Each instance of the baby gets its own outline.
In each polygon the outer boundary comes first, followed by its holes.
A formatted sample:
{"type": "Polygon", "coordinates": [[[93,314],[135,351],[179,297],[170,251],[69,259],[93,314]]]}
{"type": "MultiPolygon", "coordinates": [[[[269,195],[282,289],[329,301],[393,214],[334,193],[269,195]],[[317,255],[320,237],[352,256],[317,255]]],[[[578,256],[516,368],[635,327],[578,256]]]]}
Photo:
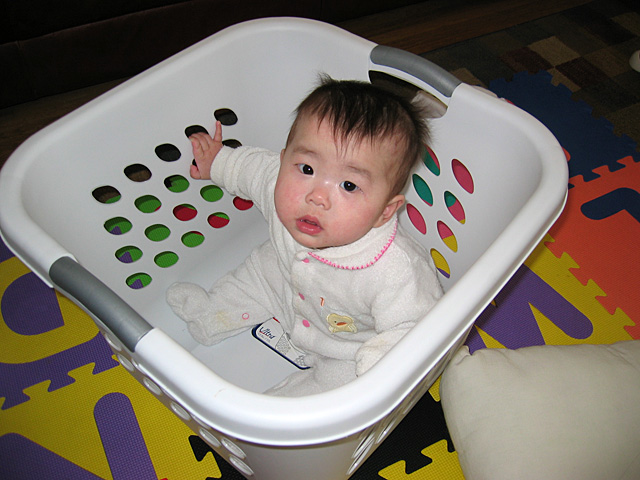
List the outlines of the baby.
{"type": "Polygon", "coordinates": [[[187,323],[190,333],[200,343],[210,345],[276,317],[295,346],[305,352],[304,363],[308,368],[295,373],[265,393],[289,397],[317,393],[338,387],[366,372],[430,310],[443,293],[432,262],[424,248],[410,237],[398,223],[397,213],[404,203],[403,189],[410,173],[421,156],[428,131],[420,112],[410,101],[366,82],[324,80],[299,106],[284,149],[278,154],[260,148],[243,147],[232,149],[222,145],[221,123],[216,124],[214,137],[199,132],[190,137],[195,159],[189,174],[195,179],[210,179],[234,195],[251,199],[268,221],[270,239],[252,252],[243,264],[216,282],[209,291],[190,283],[174,283],[167,292],[167,301],[175,313],[187,323]]]}

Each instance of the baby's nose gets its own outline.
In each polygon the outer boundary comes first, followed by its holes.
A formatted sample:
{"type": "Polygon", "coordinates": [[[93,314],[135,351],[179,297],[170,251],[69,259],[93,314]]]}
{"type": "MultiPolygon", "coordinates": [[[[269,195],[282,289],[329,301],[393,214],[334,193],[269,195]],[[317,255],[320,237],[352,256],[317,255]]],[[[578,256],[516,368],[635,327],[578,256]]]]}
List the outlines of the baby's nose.
{"type": "Polygon", "coordinates": [[[320,185],[315,187],[307,194],[307,202],[319,207],[325,208],[325,209],[330,207],[330,198],[328,190],[326,187],[320,185]]]}

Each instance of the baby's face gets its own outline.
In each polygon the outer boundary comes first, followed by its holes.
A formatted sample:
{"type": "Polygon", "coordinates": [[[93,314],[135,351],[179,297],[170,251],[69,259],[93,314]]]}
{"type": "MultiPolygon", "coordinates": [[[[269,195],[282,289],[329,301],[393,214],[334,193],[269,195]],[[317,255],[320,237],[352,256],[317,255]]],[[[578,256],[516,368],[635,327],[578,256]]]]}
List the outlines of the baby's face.
{"type": "Polygon", "coordinates": [[[371,228],[380,226],[387,222],[404,202],[403,195],[390,196],[393,182],[391,166],[399,154],[397,145],[389,139],[376,143],[352,141],[346,148],[334,138],[330,124],[325,121],[319,122],[314,115],[299,120],[296,130],[287,147],[281,154],[281,163],[275,190],[275,204],[278,217],[297,242],[309,248],[323,248],[349,244],[363,237],[371,228]]]}

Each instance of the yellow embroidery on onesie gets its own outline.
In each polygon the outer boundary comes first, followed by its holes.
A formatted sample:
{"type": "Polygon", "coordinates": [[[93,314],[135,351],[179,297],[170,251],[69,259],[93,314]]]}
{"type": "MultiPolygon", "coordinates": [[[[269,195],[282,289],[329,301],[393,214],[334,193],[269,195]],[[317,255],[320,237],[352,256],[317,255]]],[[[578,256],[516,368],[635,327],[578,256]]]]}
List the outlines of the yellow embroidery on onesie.
{"type": "Polygon", "coordinates": [[[329,330],[331,333],[342,332],[348,332],[357,333],[357,327],[355,324],[353,319],[347,316],[338,315],[338,314],[333,313],[327,316],[327,321],[329,325],[329,330]]]}

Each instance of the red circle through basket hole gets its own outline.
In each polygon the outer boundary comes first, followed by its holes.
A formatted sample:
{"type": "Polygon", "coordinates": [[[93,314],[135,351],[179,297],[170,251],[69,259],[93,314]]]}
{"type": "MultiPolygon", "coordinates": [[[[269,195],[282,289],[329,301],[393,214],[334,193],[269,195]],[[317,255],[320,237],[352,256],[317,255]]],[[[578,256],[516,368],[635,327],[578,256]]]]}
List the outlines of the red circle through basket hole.
{"type": "Polygon", "coordinates": [[[197,213],[197,209],[191,205],[187,204],[182,204],[177,206],[173,208],[173,213],[176,218],[181,221],[187,221],[192,219],[196,217],[197,213]]]}
{"type": "Polygon", "coordinates": [[[253,206],[253,202],[252,201],[243,199],[239,197],[235,197],[233,200],[233,204],[235,208],[241,211],[247,210],[251,208],[253,206]]]}

